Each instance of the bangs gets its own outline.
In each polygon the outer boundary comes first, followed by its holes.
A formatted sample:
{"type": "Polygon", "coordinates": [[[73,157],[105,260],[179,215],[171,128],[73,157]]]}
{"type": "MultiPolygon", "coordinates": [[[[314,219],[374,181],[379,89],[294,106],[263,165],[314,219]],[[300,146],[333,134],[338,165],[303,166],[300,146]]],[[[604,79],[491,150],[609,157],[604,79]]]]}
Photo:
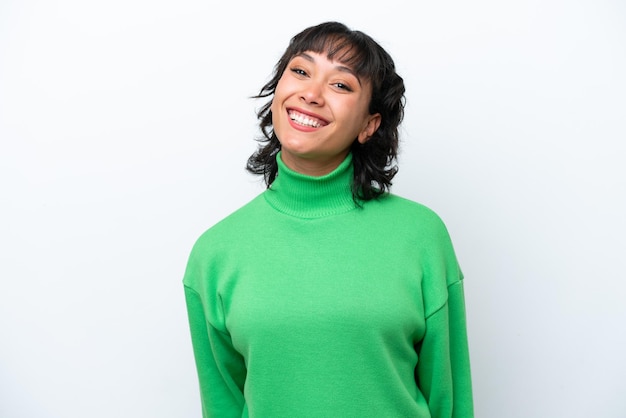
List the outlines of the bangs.
{"type": "Polygon", "coordinates": [[[319,34],[308,39],[303,39],[299,42],[294,51],[294,56],[305,51],[309,51],[321,54],[325,54],[329,60],[336,61],[351,68],[359,78],[363,78],[371,81],[374,77],[376,65],[378,59],[368,46],[366,41],[362,39],[359,32],[354,32],[349,35],[343,34],[319,34]]]}

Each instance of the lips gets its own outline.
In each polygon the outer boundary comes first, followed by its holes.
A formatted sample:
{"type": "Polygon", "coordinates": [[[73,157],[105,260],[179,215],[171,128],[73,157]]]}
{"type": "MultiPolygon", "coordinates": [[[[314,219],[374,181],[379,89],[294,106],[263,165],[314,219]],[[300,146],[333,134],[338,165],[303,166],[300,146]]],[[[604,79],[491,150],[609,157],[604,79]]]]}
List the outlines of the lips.
{"type": "Polygon", "coordinates": [[[315,128],[319,128],[327,125],[329,123],[323,119],[310,114],[305,113],[292,109],[288,109],[288,114],[290,119],[296,124],[305,127],[315,128]]]}

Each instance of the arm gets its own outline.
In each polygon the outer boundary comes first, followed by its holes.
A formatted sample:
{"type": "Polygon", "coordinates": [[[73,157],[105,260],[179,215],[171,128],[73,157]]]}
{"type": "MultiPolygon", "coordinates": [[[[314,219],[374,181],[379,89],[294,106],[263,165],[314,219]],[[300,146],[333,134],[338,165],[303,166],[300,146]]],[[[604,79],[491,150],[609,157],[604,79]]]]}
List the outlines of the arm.
{"type": "Polygon", "coordinates": [[[466,329],[464,294],[462,281],[458,281],[448,286],[448,298],[445,304],[426,319],[426,333],[418,349],[419,360],[416,372],[417,383],[427,399],[433,418],[473,418],[473,402],[468,345],[466,329]]]}
{"type": "Polygon", "coordinates": [[[244,361],[240,354],[233,348],[230,337],[227,333],[217,329],[208,322],[200,295],[190,287],[185,286],[185,295],[193,348],[199,381],[203,414],[203,418],[218,418],[241,417],[244,405],[243,388],[246,372],[244,361]]]}

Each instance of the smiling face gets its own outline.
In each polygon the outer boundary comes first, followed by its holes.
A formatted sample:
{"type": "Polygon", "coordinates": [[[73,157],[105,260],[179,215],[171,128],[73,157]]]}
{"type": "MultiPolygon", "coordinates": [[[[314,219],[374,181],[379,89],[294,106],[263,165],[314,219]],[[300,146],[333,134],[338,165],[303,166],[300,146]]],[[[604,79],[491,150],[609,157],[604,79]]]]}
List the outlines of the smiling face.
{"type": "Polygon", "coordinates": [[[351,144],[356,140],[362,143],[366,142],[379,126],[381,118],[380,114],[369,114],[368,109],[371,96],[371,87],[369,82],[358,78],[351,68],[337,61],[329,60],[325,55],[306,51],[292,58],[277,84],[271,107],[273,129],[281,145],[281,154],[283,162],[291,169],[304,174],[319,176],[331,172],[344,160],[350,149],[351,144]]]}

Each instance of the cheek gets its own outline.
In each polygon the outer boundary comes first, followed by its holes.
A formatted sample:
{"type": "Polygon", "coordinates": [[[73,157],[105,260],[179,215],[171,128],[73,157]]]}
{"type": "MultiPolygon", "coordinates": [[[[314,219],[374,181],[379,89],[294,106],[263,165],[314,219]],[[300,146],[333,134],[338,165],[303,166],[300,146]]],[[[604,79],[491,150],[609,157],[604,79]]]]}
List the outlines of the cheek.
{"type": "Polygon", "coordinates": [[[285,88],[284,83],[279,82],[276,88],[272,99],[272,103],[270,109],[274,115],[276,112],[280,112],[280,109],[283,104],[286,92],[285,93],[285,88]]]}
{"type": "Polygon", "coordinates": [[[275,89],[274,96],[275,97],[281,97],[285,96],[290,88],[290,83],[288,78],[287,78],[284,73],[283,76],[279,79],[275,89]]]}
{"type": "Polygon", "coordinates": [[[279,101],[276,95],[273,100],[270,108],[272,116],[271,115],[272,123],[272,129],[277,137],[279,139],[286,123],[286,112],[282,109],[279,101]]]}
{"type": "Polygon", "coordinates": [[[344,102],[337,105],[336,109],[341,109],[340,115],[336,114],[343,122],[345,128],[351,131],[355,131],[359,130],[364,126],[364,122],[367,118],[368,112],[362,109],[359,103],[351,102],[344,102]]]}

